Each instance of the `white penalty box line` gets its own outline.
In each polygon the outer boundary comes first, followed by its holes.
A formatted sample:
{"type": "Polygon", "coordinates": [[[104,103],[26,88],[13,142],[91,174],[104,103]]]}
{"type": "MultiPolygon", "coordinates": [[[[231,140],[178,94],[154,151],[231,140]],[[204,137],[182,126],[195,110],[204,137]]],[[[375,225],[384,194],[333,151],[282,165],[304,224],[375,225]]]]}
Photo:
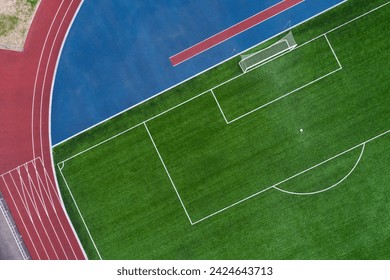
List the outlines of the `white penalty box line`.
{"type": "MultiPolygon", "coordinates": [[[[297,92],[322,80],[329,76],[334,74],[339,71],[343,69],[339,59],[326,34],[322,34],[322,35],[292,49],[272,58],[261,64],[247,71],[246,73],[250,72],[286,55],[291,54],[295,51],[302,47],[307,45],[321,38],[325,39],[331,51],[334,58],[338,65],[339,66],[335,69],[299,87],[292,90],[287,93],[280,96],[245,113],[231,120],[228,120],[225,114],[219,101],[214,92],[214,90],[223,85],[221,84],[214,88],[210,90],[224,119],[226,124],[230,124],[251,114],[270,105],[287,97],[292,94],[297,92]]],[[[228,81],[228,83],[234,80],[242,76],[238,76],[228,81]]],[[[225,86],[227,83],[222,84],[225,86]]]]}

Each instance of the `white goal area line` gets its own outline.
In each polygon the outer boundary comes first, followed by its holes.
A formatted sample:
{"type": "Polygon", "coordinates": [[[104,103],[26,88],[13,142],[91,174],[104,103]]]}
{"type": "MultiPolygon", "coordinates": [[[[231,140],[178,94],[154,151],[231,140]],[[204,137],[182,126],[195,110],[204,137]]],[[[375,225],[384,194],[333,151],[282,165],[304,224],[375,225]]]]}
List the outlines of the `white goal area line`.
{"type": "MultiPolygon", "coordinates": [[[[314,38],[316,39],[311,40],[307,43],[300,45],[290,50],[272,58],[272,59],[268,60],[264,63],[260,64],[244,73],[244,74],[259,68],[266,64],[271,62],[288,54],[293,52],[303,46],[305,46],[321,38],[325,38],[326,41],[339,67],[335,69],[322,76],[307,83],[297,88],[270,101],[235,118],[231,120],[228,120],[218,100],[213,91],[215,89],[221,86],[222,84],[215,87],[210,90],[224,119],[226,124],[230,124],[257,111],[282,99],[307,87],[314,84],[339,71],[343,69],[339,59],[336,54],[326,34],[322,34],[321,36],[314,38]]],[[[240,77],[239,76],[229,80],[229,82],[240,77]]]]}
{"type": "Polygon", "coordinates": [[[173,180],[161,155],[158,149],[150,132],[148,128],[146,123],[144,123],[144,126],[154,147],[163,166],[165,171],[167,174],[172,185],[177,196],[186,215],[191,225],[193,225],[193,223],[187,210],[185,206],[173,180]]]}

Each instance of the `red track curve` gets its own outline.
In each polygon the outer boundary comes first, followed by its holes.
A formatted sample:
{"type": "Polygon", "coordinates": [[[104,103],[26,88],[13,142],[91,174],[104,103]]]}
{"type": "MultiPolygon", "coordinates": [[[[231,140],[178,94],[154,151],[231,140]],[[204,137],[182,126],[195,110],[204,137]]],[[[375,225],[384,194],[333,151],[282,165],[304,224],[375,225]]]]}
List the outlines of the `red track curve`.
{"type": "Polygon", "coordinates": [[[0,50],[0,157],[0,190],[4,196],[26,245],[33,259],[86,259],[85,255],[66,213],[59,194],[52,166],[49,120],[52,85],[55,69],[62,44],[69,28],[82,0],[42,0],[29,31],[23,52],[0,50]]]}

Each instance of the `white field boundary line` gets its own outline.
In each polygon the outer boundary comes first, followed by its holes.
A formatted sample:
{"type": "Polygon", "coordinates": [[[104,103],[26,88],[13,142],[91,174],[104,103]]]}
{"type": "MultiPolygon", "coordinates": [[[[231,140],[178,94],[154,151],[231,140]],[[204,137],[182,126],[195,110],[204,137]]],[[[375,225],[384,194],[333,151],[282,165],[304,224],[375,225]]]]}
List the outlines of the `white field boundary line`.
{"type": "MultiPolygon", "coordinates": [[[[368,143],[372,141],[385,135],[390,132],[390,130],[388,130],[378,135],[359,144],[325,160],[313,166],[293,175],[262,190],[230,205],[200,219],[194,222],[193,221],[193,225],[203,221],[223,212],[256,196],[266,191],[271,189],[275,189],[279,191],[281,191],[280,189],[276,187],[301,175],[322,165],[340,156],[368,143]]],[[[361,157],[363,153],[363,151],[360,156],[361,157]]],[[[364,147],[362,150],[364,151],[364,147]]],[[[360,157],[359,160],[360,162],[360,157]]]]}
{"type": "MultiPolygon", "coordinates": [[[[61,161],[58,163],[63,163],[96,147],[123,134],[124,133],[138,126],[143,125],[143,123],[147,122],[165,114],[211,91],[211,90],[221,86],[249,72],[254,70],[258,67],[260,67],[265,64],[263,64],[251,69],[245,73],[241,73],[234,77],[225,81],[218,85],[201,93],[162,112],[141,122],[140,123],[117,134],[90,147],[85,150],[80,152],[61,161]]],[[[322,36],[326,35],[359,19],[370,14],[375,11],[380,9],[384,7],[390,3],[389,1],[349,21],[338,26],[295,47],[294,50],[322,37],[322,36]]],[[[94,125],[89,128],[78,133],[52,146],[54,147],[57,146],[83,133],[121,114],[149,100],[154,97],[163,93],[189,80],[188,79],[170,88],[138,104],[118,113],[113,116],[94,125]]],[[[284,31],[268,39],[269,40],[281,34],[286,31],[284,31]]],[[[269,62],[279,57],[276,57],[271,60],[266,62],[269,62]]],[[[260,45],[266,41],[263,41],[257,45],[260,45]]],[[[228,60],[226,60],[215,66],[217,66],[228,60]]],[[[207,71],[206,70],[198,74],[199,75],[207,71]]],[[[348,1],[345,1],[338,4],[339,5],[348,1]]],[[[296,25],[289,29],[292,29],[298,25],[296,25]]],[[[283,56],[289,52],[282,54],[283,56]]],[[[313,18],[307,19],[309,20],[313,18]]],[[[330,10],[330,9],[323,12],[330,10]]]]}
{"type": "Polygon", "coordinates": [[[64,181],[70,195],[82,221],[90,239],[101,261],[102,259],[101,255],[100,253],[93,238],[89,229],[83,217],[76,201],[70,188],[62,171],[62,170],[59,165],[57,165],[60,173],[64,181]]]}
{"type": "Polygon", "coordinates": [[[90,147],[85,150],[74,155],[60,162],[59,163],[59,164],[63,164],[68,161],[74,158],[91,150],[109,141],[126,133],[144,124],[142,122],[117,134],[111,137],[106,139],[107,140],[102,141],[97,144],[90,147]]]}
{"type": "Polygon", "coordinates": [[[190,217],[179,193],[177,189],[165,164],[157,147],[149,130],[146,123],[144,123],[145,128],[155,149],[165,170],[174,189],[177,196],[186,215],[191,225],[193,225],[193,223],[190,217]]]}
{"type": "MultiPolygon", "coordinates": [[[[225,120],[227,124],[230,124],[257,111],[282,99],[307,87],[322,80],[327,77],[341,70],[342,70],[342,66],[339,60],[328,39],[324,33],[323,37],[324,36],[337,63],[339,67],[336,69],[320,77],[293,90],[274,99],[252,110],[237,117],[232,120],[227,120],[227,119],[219,102],[217,98],[213,92],[214,99],[215,99],[219,109],[225,120]]],[[[286,52],[270,60],[265,63],[259,65],[259,68],[260,67],[268,63],[289,53],[291,52],[286,52]]],[[[305,46],[303,45],[297,47],[293,50],[295,50],[299,49],[301,46],[305,46]]],[[[317,38],[316,39],[322,38],[322,36],[317,38]]],[[[291,50],[292,53],[294,51],[292,50],[291,50]]],[[[248,72],[252,70],[247,71],[248,72]]],[[[315,40],[311,41],[312,42],[315,40]]]]}
{"type": "Polygon", "coordinates": [[[20,218],[24,228],[25,228],[26,231],[29,239],[38,258],[40,260],[42,259],[37,249],[36,248],[34,241],[31,236],[30,233],[29,229],[26,225],[24,221],[23,215],[21,215],[18,205],[17,205],[15,200],[4,177],[4,175],[1,175],[0,177],[1,177],[4,183],[14,205],[20,218]]]}
{"type": "Polygon", "coordinates": [[[300,196],[314,195],[325,192],[332,189],[340,184],[350,176],[356,168],[361,160],[362,157],[365,149],[365,142],[362,146],[361,151],[357,160],[351,170],[340,180],[336,183],[328,187],[318,191],[310,192],[305,192],[307,193],[301,192],[293,192],[282,189],[274,186],[273,188],[284,193],[292,195],[302,195],[300,196]]]}
{"type": "Polygon", "coordinates": [[[19,239],[18,235],[15,229],[16,225],[13,225],[11,219],[8,214],[10,212],[8,212],[3,204],[3,200],[5,201],[3,197],[0,197],[0,209],[12,234],[13,237],[23,259],[25,260],[29,259],[29,258],[22,245],[22,241],[20,240],[19,239]]]}
{"type": "Polygon", "coordinates": [[[288,31],[292,30],[297,27],[339,6],[349,1],[345,0],[338,3],[311,17],[308,18],[294,25],[289,27],[274,35],[248,48],[235,55],[228,58],[190,77],[174,85],[167,88],[144,100],[121,111],[93,125],[65,139],[51,146],[55,147],[79,135],[100,125],[101,124],[106,122],[142,104],[155,98],[160,95],[202,74],[236,57],[245,53],[258,46],[262,45],[262,44],[271,40],[288,31]]]}

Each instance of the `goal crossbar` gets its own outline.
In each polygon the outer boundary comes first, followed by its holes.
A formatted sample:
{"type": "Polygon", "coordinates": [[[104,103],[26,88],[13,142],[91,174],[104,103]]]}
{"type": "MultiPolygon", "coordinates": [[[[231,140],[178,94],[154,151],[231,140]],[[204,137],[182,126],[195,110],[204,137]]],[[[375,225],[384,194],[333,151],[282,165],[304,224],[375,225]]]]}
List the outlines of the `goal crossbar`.
{"type": "Polygon", "coordinates": [[[245,55],[241,55],[241,60],[238,64],[244,73],[252,68],[269,60],[283,53],[293,49],[297,46],[297,44],[293,36],[291,31],[281,39],[275,43],[268,47],[260,50],[254,53],[245,55]]]}

